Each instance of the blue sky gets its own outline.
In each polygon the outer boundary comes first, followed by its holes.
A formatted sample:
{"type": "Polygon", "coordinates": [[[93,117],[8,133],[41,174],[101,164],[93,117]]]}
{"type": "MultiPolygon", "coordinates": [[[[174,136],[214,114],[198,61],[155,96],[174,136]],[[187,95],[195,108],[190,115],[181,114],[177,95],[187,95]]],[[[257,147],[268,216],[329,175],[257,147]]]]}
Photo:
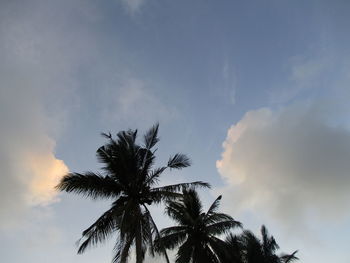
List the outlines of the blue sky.
{"type": "MultiPolygon", "coordinates": [[[[286,253],[299,249],[300,262],[347,262],[346,246],[349,242],[349,206],[350,106],[350,70],[349,1],[303,1],[299,0],[231,1],[114,0],[99,2],[90,0],[58,1],[4,1],[0,3],[0,159],[2,169],[0,191],[0,246],[3,260],[14,262],[110,262],[112,242],[77,256],[75,243],[81,233],[108,206],[108,202],[92,202],[76,196],[56,193],[52,188],[66,171],[98,170],[99,166],[95,158],[95,151],[105,141],[98,134],[105,131],[117,132],[129,128],[136,128],[143,132],[156,122],[160,123],[159,163],[164,163],[171,154],[181,152],[188,154],[193,161],[192,167],[166,174],[162,183],[197,180],[205,180],[212,184],[213,190],[200,192],[206,205],[219,194],[223,194],[222,208],[255,232],[265,223],[286,253]]],[[[163,216],[161,208],[155,208],[154,212],[160,227],[171,223],[163,216]]]]}

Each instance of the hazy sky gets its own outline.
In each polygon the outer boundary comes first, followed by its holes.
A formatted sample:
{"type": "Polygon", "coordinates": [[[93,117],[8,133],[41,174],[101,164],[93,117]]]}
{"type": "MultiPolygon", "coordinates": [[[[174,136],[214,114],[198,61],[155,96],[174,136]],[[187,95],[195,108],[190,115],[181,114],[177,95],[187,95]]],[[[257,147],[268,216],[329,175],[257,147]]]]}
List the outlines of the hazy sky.
{"type": "MultiPolygon", "coordinates": [[[[76,243],[81,233],[109,206],[108,202],[93,202],[74,195],[58,194],[53,188],[66,171],[96,171],[100,167],[95,158],[95,150],[105,142],[99,132],[116,132],[130,128],[138,128],[141,133],[159,120],[160,124],[159,163],[164,163],[172,153],[181,152],[188,154],[193,161],[193,167],[165,174],[162,184],[203,179],[212,184],[213,190],[199,192],[206,205],[219,194],[223,194],[222,209],[256,233],[264,223],[285,252],[299,251],[300,263],[349,262],[348,245],[350,241],[350,116],[350,0],[257,0],[253,1],[165,0],[60,0],[35,0],[29,1],[1,0],[0,5],[0,179],[0,249],[3,262],[52,263],[102,263],[111,261],[113,241],[76,256],[76,243]]],[[[153,214],[161,228],[170,224],[159,206],[153,214]]]]}

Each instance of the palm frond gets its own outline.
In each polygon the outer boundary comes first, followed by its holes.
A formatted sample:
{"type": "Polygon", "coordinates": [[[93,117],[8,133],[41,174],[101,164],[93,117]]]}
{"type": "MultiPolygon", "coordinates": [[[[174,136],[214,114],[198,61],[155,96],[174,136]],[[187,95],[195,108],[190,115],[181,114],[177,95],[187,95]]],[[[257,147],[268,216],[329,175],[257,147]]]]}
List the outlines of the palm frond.
{"type": "Polygon", "coordinates": [[[112,260],[112,263],[126,263],[129,256],[131,246],[132,246],[134,239],[133,233],[131,233],[127,235],[122,239],[119,239],[114,248],[115,255],[114,256],[112,260]]]}
{"type": "Polygon", "coordinates": [[[149,150],[155,146],[159,140],[158,136],[159,124],[160,123],[156,123],[152,128],[148,130],[144,136],[144,144],[146,149],[149,150]]]}
{"type": "Polygon", "coordinates": [[[167,167],[160,167],[158,168],[157,168],[150,172],[147,177],[146,181],[146,185],[150,185],[151,186],[158,183],[159,181],[159,179],[158,179],[160,175],[164,172],[167,167]]]}
{"type": "Polygon", "coordinates": [[[84,252],[89,246],[92,246],[105,241],[111,234],[115,231],[117,223],[117,216],[115,215],[116,211],[115,212],[115,207],[112,207],[112,208],[105,212],[101,217],[97,219],[98,220],[82,233],[82,238],[83,239],[79,240],[79,243],[83,240],[78,250],[78,254],[80,254],[84,252]]]}
{"type": "Polygon", "coordinates": [[[187,263],[191,262],[191,259],[193,255],[193,242],[190,238],[186,238],[188,239],[180,246],[178,252],[177,251],[176,261],[174,262],[179,263],[187,263]]]}
{"type": "Polygon", "coordinates": [[[56,187],[59,191],[65,191],[69,193],[71,192],[89,197],[93,199],[103,198],[118,197],[122,190],[120,185],[116,182],[112,178],[108,176],[104,176],[91,172],[87,172],[83,174],[77,173],[70,173],[63,177],[60,182],[56,187]]]}
{"type": "Polygon", "coordinates": [[[232,262],[243,263],[243,259],[242,258],[244,254],[245,251],[244,250],[242,244],[240,240],[240,237],[231,233],[225,238],[225,244],[224,246],[226,251],[223,262],[232,262]]]}
{"type": "MultiPolygon", "coordinates": [[[[222,240],[216,237],[213,237],[213,236],[209,239],[208,243],[211,251],[214,256],[214,261],[219,262],[232,262],[230,259],[230,261],[226,260],[227,256],[227,244],[222,240]]],[[[240,263],[236,261],[233,261],[233,262],[238,263],[240,263]]]]}
{"type": "Polygon", "coordinates": [[[262,239],[262,243],[264,251],[271,253],[272,253],[278,249],[279,247],[275,240],[273,236],[269,236],[269,234],[267,228],[263,225],[261,228],[262,239]]]}
{"type": "Polygon", "coordinates": [[[164,236],[179,232],[189,230],[189,227],[187,226],[171,226],[173,227],[168,227],[161,230],[161,235],[164,236]]]}
{"type": "Polygon", "coordinates": [[[170,157],[167,165],[169,168],[180,169],[187,167],[191,165],[191,161],[190,160],[187,156],[183,154],[178,153],[171,157],[170,157]]]}
{"type": "Polygon", "coordinates": [[[178,246],[186,239],[187,235],[188,234],[184,231],[179,231],[171,234],[166,235],[161,232],[161,236],[155,240],[155,247],[157,252],[161,251],[162,250],[162,246],[168,249],[173,249],[178,246]]]}
{"type": "MultiPolygon", "coordinates": [[[[234,219],[229,215],[224,213],[212,213],[210,214],[206,214],[206,215],[203,221],[207,224],[209,225],[212,224],[223,221],[229,221],[234,219]]],[[[241,227],[243,226],[238,222],[236,221],[238,226],[241,227]]]]}
{"type": "Polygon", "coordinates": [[[210,184],[202,181],[196,181],[194,182],[186,183],[182,183],[170,185],[154,188],[152,189],[155,191],[166,191],[177,192],[188,189],[192,188],[201,187],[205,188],[209,188],[211,187],[210,184]]]}
{"type": "Polygon", "coordinates": [[[168,203],[165,209],[165,213],[171,218],[181,225],[189,225],[195,220],[187,213],[186,209],[183,204],[179,203],[174,201],[175,202],[168,202],[168,203]]]}
{"type": "Polygon", "coordinates": [[[107,139],[112,139],[112,136],[110,132],[106,133],[102,132],[101,135],[103,137],[107,139]]]}
{"type": "Polygon", "coordinates": [[[228,220],[215,223],[207,226],[206,228],[209,234],[210,233],[212,235],[220,235],[226,233],[228,233],[231,229],[242,226],[241,225],[241,223],[231,219],[232,220],[228,220]]]}
{"type": "MultiPolygon", "coordinates": [[[[99,147],[97,151],[96,150],[96,155],[99,162],[105,164],[109,164],[113,163],[113,157],[116,157],[113,155],[113,151],[109,145],[106,145],[99,147]]],[[[115,150],[114,151],[115,153],[115,150]]]]}
{"type": "Polygon", "coordinates": [[[133,130],[129,129],[128,131],[122,131],[117,133],[118,142],[117,143],[122,146],[125,147],[133,147],[135,144],[136,139],[137,135],[137,130],[133,130]]]}
{"type": "Polygon", "coordinates": [[[148,196],[149,200],[151,200],[151,202],[155,204],[159,204],[160,202],[174,200],[180,198],[181,198],[182,195],[180,193],[168,191],[159,190],[159,189],[156,190],[152,189],[148,196]]]}
{"type": "Polygon", "coordinates": [[[220,195],[220,196],[216,198],[216,199],[212,204],[208,210],[207,213],[208,214],[214,213],[217,209],[219,206],[221,198],[222,200],[222,195],[220,195]]]}
{"type": "Polygon", "coordinates": [[[280,256],[281,259],[283,263],[290,263],[294,261],[299,260],[299,258],[295,256],[298,251],[297,249],[296,251],[295,251],[291,254],[284,254],[280,256]]]}

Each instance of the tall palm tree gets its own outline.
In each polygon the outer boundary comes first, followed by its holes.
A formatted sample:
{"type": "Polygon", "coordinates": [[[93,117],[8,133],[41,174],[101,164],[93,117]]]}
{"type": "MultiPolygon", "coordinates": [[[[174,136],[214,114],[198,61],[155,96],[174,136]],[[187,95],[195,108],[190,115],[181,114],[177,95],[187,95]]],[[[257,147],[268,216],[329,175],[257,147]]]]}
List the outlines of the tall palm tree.
{"type": "MultiPolygon", "coordinates": [[[[142,145],[136,143],[137,130],[120,131],[115,140],[111,134],[103,134],[109,141],[97,150],[97,158],[103,165],[101,173],[88,172],[82,173],[69,173],[61,180],[57,187],[58,190],[80,194],[93,199],[112,199],[111,208],[104,213],[90,227],[83,231],[78,253],[83,253],[88,247],[106,241],[114,232],[118,233],[113,262],[120,263],[126,263],[132,247],[136,249],[136,262],[141,263],[147,250],[153,255],[153,240],[160,234],[147,206],[178,197],[181,189],[188,187],[210,187],[207,183],[201,181],[157,187],[160,175],[167,169],[181,169],[190,165],[189,158],[179,153],[170,158],[166,166],[153,168],[155,160],[155,152],[154,147],[158,141],[158,124],[152,127],[144,136],[142,145]]],[[[169,261],[164,249],[164,255],[169,263],[169,261]]]]}
{"type": "Polygon", "coordinates": [[[178,200],[172,200],[167,202],[166,212],[170,217],[176,221],[178,225],[166,228],[161,230],[161,237],[155,240],[156,248],[163,247],[169,249],[173,249],[179,246],[176,259],[176,263],[216,263],[221,262],[220,258],[224,251],[224,242],[216,236],[223,234],[236,227],[240,227],[242,224],[235,220],[229,215],[217,212],[221,196],[214,201],[206,213],[203,211],[202,204],[195,189],[184,189],[182,197],[178,200]]]}
{"type": "Polygon", "coordinates": [[[261,229],[261,234],[262,238],[260,239],[254,235],[250,230],[246,230],[239,236],[230,234],[226,239],[226,243],[228,251],[229,258],[231,262],[254,263],[289,263],[299,259],[294,255],[298,252],[296,251],[291,254],[287,254],[277,255],[276,253],[279,247],[275,240],[273,236],[269,235],[267,228],[263,225],[261,229]]]}

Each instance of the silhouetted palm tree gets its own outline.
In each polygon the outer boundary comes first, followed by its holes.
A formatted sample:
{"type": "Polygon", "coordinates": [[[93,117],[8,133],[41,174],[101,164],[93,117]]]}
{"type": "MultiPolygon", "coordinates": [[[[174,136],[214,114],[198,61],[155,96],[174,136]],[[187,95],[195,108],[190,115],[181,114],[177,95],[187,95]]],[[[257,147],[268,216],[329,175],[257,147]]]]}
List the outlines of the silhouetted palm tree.
{"type": "Polygon", "coordinates": [[[220,259],[221,254],[224,253],[224,242],[216,236],[226,233],[234,227],[240,227],[241,223],[237,222],[229,215],[217,212],[221,196],[216,199],[210,207],[207,212],[203,212],[202,204],[195,190],[189,189],[183,191],[183,195],[179,200],[167,201],[166,213],[177,222],[178,226],[169,227],[161,230],[161,237],[155,241],[157,246],[163,246],[168,249],[173,249],[179,246],[176,259],[176,263],[214,263],[221,262],[220,259]]]}
{"type": "Polygon", "coordinates": [[[244,249],[240,241],[240,240],[239,236],[231,234],[225,238],[225,252],[222,256],[222,262],[239,263],[245,263],[244,258],[244,249]]]}
{"type": "MultiPolygon", "coordinates": [[[[168,168],[181,169],[190,165],[189,158],[179,153],[170,158],[166,166],[153,169],[155,157],[153,148],[158,141],[158,123],[146,133],[142,145],[136,144],[137,130],[132,130],[119,132],[115,140],[111,134],[103,134],[109,141],[97,150],[97,158],[103,164],[102,173],[87,172],[83,173],[70,173],[63,178],[57,187],[59,190],[84,195],[93,199],[105,198],[114,200],[111,207],[93,224],[83,232],[78,253],[83,253],[87,247],[104,241],[111,236],[114,232],[118,233],[113,262],[127,263],[130,250],[134,245],[136,252],[136,263],[142,263],[147,247],[153,255],[153,241],[159,234],[157,227],[149,211],[148,206],[166,200],[172,199],[179,196],[177,192],[186,187],[194,186],[210,187],[208,184],[200,181],[159,187],[155,187],[158,183],[160,175],[168,168]]],[[[164,249],[164,253],[168,262],[169,262],[164,249]]]]}
{"type": "Polygon", "coordinates": [[[277,255],[276,253],[279,247],[274,238],[274,237],[269,235],[267,230],[265,226],[262,226],[261,231],[262,239],[257,238],[251,231],[246,230],[239,236],[230,234],[225,240],[227,245],[229,254],[231,262],[254,263],[289,263],[293,261],[299,259],[294,255],[298,252],[296,251],[291,254],[287,254],[277,255]]]}

